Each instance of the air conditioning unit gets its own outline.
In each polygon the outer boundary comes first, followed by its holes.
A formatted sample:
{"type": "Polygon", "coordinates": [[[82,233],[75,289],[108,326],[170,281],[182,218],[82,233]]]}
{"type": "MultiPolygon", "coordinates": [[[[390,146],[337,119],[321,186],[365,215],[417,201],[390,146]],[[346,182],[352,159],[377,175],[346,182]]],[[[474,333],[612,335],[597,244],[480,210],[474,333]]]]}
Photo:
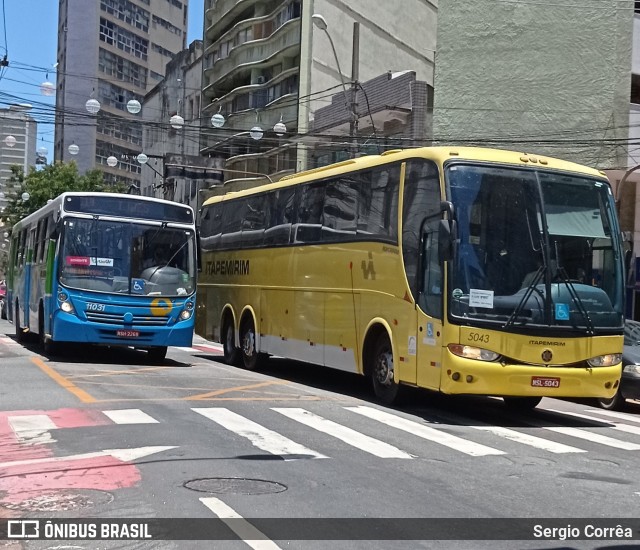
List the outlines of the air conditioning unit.
{"type": "Polygon", "coordinates": [[[266,79],[264,76],[258,76],[257,79],[257,84],[264,84],[266,79]]]}

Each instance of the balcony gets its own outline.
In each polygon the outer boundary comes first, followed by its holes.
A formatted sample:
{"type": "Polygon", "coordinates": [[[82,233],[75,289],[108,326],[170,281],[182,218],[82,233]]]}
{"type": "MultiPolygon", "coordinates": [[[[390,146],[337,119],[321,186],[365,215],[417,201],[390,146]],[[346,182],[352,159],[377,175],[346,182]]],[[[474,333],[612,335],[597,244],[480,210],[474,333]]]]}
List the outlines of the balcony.
{"type": "Polygon", "coordinates": [[[205,94],[210,87],[242,69],[247,69],[252,65],[269,60],[285,50],[300,46],[300,19],[295,19],[287,22],[268,38],[250,41],[244,43],[232,49],[227,57],[216,61],[212,67],[205,69],[205,78],[208,83],[204,90],[205,94]]]}

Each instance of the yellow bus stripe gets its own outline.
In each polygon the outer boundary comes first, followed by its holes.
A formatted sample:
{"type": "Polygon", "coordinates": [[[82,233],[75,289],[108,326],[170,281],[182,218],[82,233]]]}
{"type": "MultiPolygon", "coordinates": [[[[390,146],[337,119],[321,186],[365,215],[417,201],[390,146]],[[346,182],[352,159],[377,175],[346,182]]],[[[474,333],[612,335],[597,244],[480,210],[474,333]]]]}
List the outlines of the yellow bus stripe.
{"type": "Polygon", "coordinates": [[[71,381],[47,365],[39,358],[31,358],[31,361],[35,364],[46,374],[62,387],[77,397],[82,403],[94,403],[98,401],[95,398],[85,391],[79,388],[71,381]]]}

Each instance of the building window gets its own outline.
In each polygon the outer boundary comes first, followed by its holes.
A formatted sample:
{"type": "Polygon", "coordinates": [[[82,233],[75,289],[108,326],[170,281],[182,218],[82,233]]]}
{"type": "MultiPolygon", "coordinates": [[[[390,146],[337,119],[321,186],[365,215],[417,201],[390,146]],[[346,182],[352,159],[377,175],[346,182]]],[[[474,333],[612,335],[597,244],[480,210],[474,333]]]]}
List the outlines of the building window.
{"type": "Polygon", "coordinates": [[[148,52],[149,41],[123,28],[118,26],[104,18],[100,18],[100,40],[110,45],[114,45],[122,51],[146,61],[148,52]]]}
{"type": "Polygon", "coordinates": [[[640,104],[640,75],[632,74],[631,83],[631,87],[630,102],[636,104],[640,104]]]}

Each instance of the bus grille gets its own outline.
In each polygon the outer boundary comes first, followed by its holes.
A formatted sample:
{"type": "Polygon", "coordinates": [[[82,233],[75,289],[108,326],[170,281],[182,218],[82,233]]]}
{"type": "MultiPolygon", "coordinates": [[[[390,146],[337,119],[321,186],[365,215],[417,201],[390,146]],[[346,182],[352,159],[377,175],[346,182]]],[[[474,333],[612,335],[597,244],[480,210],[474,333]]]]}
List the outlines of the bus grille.
{"type": "MultiPolygon", "coordinates": [[[[87,310],[86,315],[88,321],[98,323],[120,325],[124,324],[124,314],[96,312],[88,312],[87,310]]],[[[146,316],[134,315],[131,324],[138,326],[163,326],[167,325],[169,318],[168,316],[146,316]]]]}

